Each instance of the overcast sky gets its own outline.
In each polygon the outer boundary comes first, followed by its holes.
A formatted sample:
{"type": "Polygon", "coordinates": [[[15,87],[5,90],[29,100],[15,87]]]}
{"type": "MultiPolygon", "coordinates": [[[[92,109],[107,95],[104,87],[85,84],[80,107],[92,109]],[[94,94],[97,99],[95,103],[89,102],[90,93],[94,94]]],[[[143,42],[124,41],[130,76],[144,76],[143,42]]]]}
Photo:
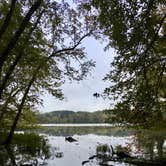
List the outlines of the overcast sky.
{"type": "Polygon", "coordinates": [[[109,108],[110,102],[111,101],[106,100],[101,99],[103,98],[97,98],[93,97],[93,93],[97,92],[99,93],[103,91],[103,89],[110,83],[102,81],[102,79],[109,70],[110,68],[110,63],[115,55],[115,50],[111,49],[106,52],[104,52],[103,48],[104,48],[106,44],[102,44],[98,41],[92,38],[88,38],[83,41],[82,44],[86,48],[87,56],[95,61],[96,61],[96,66],[92,71],[90,76],[86,78],[86,80],[79,82],[66,83],[62,86],[63,92],[66,98],[64,101],[59,101],[51,96],[50,95],[46,95],[42,97],[44,101],[44,107],[40,107],[39,110],[42,112],[48,112],[58,110],[64,110],[83,111],[87,111],[91,112],[104,109],[109,108]]]}

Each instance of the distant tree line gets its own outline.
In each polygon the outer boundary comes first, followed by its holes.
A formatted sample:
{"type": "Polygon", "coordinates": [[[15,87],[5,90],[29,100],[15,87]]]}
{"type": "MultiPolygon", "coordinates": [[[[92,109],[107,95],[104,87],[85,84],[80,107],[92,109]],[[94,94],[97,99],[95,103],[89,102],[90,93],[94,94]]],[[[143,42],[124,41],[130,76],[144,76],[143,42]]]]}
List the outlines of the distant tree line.
{"type": "Polygon", "coordinates": [[[40,113],[37,117],[39,123],[102,123],[106,122],[106,115],[104,111],[88,112],[82,112],[66,111],[53,111],[53,112],[41,114],[40,113]]]}

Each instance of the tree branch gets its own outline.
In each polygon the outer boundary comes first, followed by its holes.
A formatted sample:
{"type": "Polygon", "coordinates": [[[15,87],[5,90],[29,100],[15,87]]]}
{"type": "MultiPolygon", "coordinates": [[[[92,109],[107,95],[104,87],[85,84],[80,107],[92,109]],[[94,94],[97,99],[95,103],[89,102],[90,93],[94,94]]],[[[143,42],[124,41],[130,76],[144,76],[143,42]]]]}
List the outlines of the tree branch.
{"type": "Polygon", "coordinates": [[[15,6],[17,0],[12,0],[9,12],[7,14],[3,24],[0,30],[0,40],[7,29],[8,26],[12,16],[15,6]]]}
{"type": "Polygon", "coordinates": [[[159,25],[160,26],[156,28],[156,32],[154,36],[153,40],[151,40],[151,41],[147,48],[143,54],[144,54],[145,57],[147,53],[152,46],[156,40],[158,36],[158,34],[163,24],[166,17],[166,13],[161,20],[159,25]]]}
{"type": "Polygon", "coordinates": [[[77,43],[72,47],[62,49],[54,52],[48,57],[49,59],[56,56],[56,55],[60,53],[74,50],[83,40],[84,39],[88,36],[90,36],[91,32],[90,30],[90,32],[81,37],[77,43]]]}
{"type": "Polygon", "coordinates": [[[10,67],[8,69],[5,75],[0,84],[0,100],[2,97],[3,92],[6,87],[7,82],[9,79],[11,75],[18,63],[23,56],[25,54],[23,53],[26,46],[29,41],[30,38],[33,32],[36,28],[39,23],[43,13],[44,13],[45,10],[42,10],[37,19],[34,25],[30,30],[26,37],[24,44],[24,46],[17,55],[14,61],[10,67]]]}

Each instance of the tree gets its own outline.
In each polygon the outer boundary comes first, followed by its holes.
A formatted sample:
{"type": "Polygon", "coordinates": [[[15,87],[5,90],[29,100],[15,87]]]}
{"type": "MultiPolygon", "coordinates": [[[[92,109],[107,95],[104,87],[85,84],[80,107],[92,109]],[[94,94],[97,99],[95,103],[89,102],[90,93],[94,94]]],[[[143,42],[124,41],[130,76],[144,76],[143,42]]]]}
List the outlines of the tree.
{"type": "MultiPolygon", "coordinates": [[[[39,7],[42,2],[42,0],[37,0],[32,6],[29,10],[26,15],[23,19],[18,29],[15,33],[14,35],[9,41],[7,45],[3,51],[1,52],[0,57],[0,73],[1,71],[3,66],[11,51],[14,47],[19,39],[21,35],[24,31],[33,14],[39,7]]],[[[5,20],[4,23],[2,26],[2,29],[3,27],[6,22],[5,20]]],[[[16,4],[12,4],[10,5],[14,5],[16,4]]],[[[9,19],[8,23],[10,21],[9,19]]],[[[0,96],[1,98],[1,93],[0,96]]]]}
{"type": "Polygon", "coordinates": [[[0,48],[1,64],[0,81],[1,79],[0,85],[1,105],[0,114],[1,122],[9,118],[9,115],[15,115],[10,125],[12,125],[8,136],[4,143],[5,145],[10,143],[15,129],[23,113],[23,110],[32,110],[35,106],[35,104],[40,102],[40,94],[47,91],[57,98],[59,99],[63,99],[63,95],[61,91],[60,87],[65,81],[67,79],[80,81],[86,77],[91,68],[95,63],[91,60],[87,60],[84,48],[80,47],[82,40],[92,34],[91,24],[85,24],[83,15],[80,15],[78,11],[68,5],[68,3],[63,2],[59,3],[50,1],[43,2],[43,1],[38,0],[33,2],[31,1],[17,1],[11,12],[10,5],[6,2],[1,4],[1,8],[5,9],[3,15],[2,24],[0,21],[0,25],[4,26],[7,12],[11,14],[10,18],[7,23],[8,25],[5,30],[0,42],[4,44],[4,48],[0,48]],[[5,10],[8,5],[9,11],[5,10]]]}
{"type": "Polygon", "coordinates": [[[117,115],[117,119],[120,119],[124,122],[143,124],[147,124],[151,121],[152,123],[158,119],[163,120],[163,115],[166,108],[165,102],[166,100],[166,89],[163,87],[166,83],[166,78],[165,74],[166,68],[166,60],[165,56],[166,48],[165,44],[166,26],[166,5],[164,1],[160,0],[131,1],[129,0],[103,0],[105,1],[94,0],[88,1],[83,1],[80,5],[88,11],[95,11],[97,19],[99,22],[98,26],[100,27],[102,33],[109,38],[109,42],[106,48],[112,47],[116,49],[116,56],[111,64],[111,70],[104,79],[106,81],[110,81],[111,83],[110,87],[106,88],[104,92],[106,96],[108,96],[117,101],[115,105],[114,113],[117,115]]]}

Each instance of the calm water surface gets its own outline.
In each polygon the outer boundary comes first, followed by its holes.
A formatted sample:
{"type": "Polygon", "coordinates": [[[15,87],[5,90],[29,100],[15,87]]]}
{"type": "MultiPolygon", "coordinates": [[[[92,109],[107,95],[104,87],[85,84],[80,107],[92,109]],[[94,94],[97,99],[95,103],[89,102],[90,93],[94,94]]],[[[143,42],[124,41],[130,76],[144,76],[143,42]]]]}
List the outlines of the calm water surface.
{"type": "MultiPolygon", "coordinates": [[[[141,131],[137,131],[110,126],[106,124],[92,126],[88,125],[84,126],[83,124],[76,125],[70,125],[69,126],[63,125],[57,126],[59,125],[47,126],[43,127],[39,132],[40,134],[44,134],[48,140],[49,146],[50,144],[50,149],[51,157],[44,162],[50,166],[81,166],[83,161],[87,161],[90,157],[96,154],[98,147],[107,144],[109,148],[111,144],[115,150],[118,147],[122,147],[128,150],[132,156],[137,156],[152,159],[156,157],[161,157],[165,156],[166,150],[166,132],[159,132],[141,131]],[[78,141],[76,142],[71,142],[65,141],[65,137],[71,136],[78,141]]],[[[89,160],[84,166],[99,166],[101,163],[100,159],[94,158],[93,160],[89,160]]],[[[106,164],[117,166],[127,166],[130,164],[115,162],[109,162],[106,164]]]]}
{"type": "MultiPolygon", "coordinates": [[[[55,125],[44,125],[40,128],[42,129],[26,131],[24,135],[19,132],[20,134],[16,136],[15,141],[12,146],[8,149],[0,148],[0,166],[11,166],[13,165],[20,166],[32,163],[30,164],[33,166],[83,166],[99,166],[103,163],[103,159],[99,158],[88,159],[97,154],[101,154],[107,156],[111,155],[110,145],[112,145],[115,151],[119,149],[123,149],[123,151],[128,151],[129,154],[140,158],[150,159],[152,160],[157,158],[160,159],[166,158],[166,134],[165,130],[156,131],[140,130],[131,130],[127,129],[104,124],[98,125],[100,124],[89,125],[91,124],[67,125],[59,125],[61,126],[55,125]],[[76,140],[76,142],[71,142],[65,141],[65,137],[70,136],[76,140]],[[37,135],[36,134],[44,136],[46,140],[46,142],[37,135]],[[87,161],[84,165],[84,161],[87,161]]],[[[117,162],[109,161],[106,165],[121,166],[129,166],[129,164],[117,162]]]]}
{"type": "Polygon", "coordinates": [[[106,123],[91,123],[77,124],[69,124],[63,123],[65,124],[61,123],[63,124],[39,124],[40,126],[47,127],[55,127],[53,126],[62,127],[97,127],[97,126],[101,127],[104,126],[102,127],[110,126],[108,127],[114,126],[114,125],[106,123]]]}

